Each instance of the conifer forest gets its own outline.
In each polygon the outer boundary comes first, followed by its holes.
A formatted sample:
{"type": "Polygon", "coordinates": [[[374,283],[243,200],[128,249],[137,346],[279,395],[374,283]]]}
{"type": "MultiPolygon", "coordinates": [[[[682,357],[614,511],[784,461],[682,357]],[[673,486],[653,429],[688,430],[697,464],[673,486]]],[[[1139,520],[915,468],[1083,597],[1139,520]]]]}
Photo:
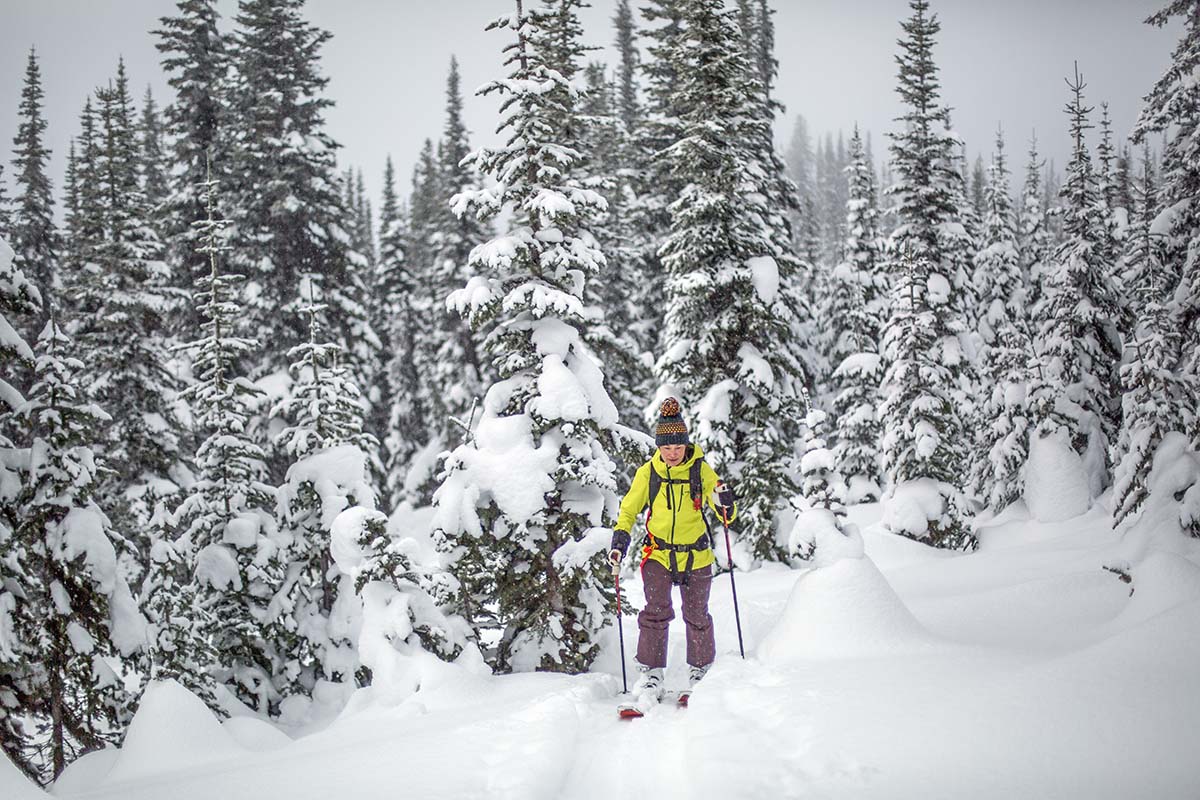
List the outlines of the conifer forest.
{"type": "MultiPolygon", "coordinates": [[[[760,764],[719,796],[992,796],[972,782],[874,781],[903,772],[865,732],[826,733],[816,693],[824,657],[863,671],[883,646],[898,684],[922,686],[914,655],[957,643],[911,708],[961,704],[991,714],[964,672],[1055,657],[1089,678],[1052,696],[1097,690],[1081,701],[1123,729],[1156,701],[1180,710],[1135,735],[1147,746],[1110,781],[1101,744],[1048,756],[1053,774],[1095,776],[1074,794],[1039,781],[994,785],[1003,797],[1198,796],[1200,776],[1162,754],[1195,743],[1200,610],[1200,0],[1167,0],[1145,23],[1179,32],[1162,76],[1145,84],[1132,130],[1120,131],[1082,63],[1058,76],[1057,130],[998,130],[985,142],[957,134],[938,56],[946,39],[936,0],[897,0],[891,73],[877,75],[904,109],[888,130],[819,131],[778,99],[779,52],[788,40],[770,0],[496,0],[492,20],[463,17],[455,24],[486,29],[504,67],[479,87],[466,84],[454,57],[414,80],[444,82],[442,128],[397,164],[349,164],[325,120],[334,103],[321,55],[332,34],[312,23],[305,0],[167,0],[152,37],[171,95],[156,98],[116,52],[73,118],[48,118],[40,43],[0,39],[28,55],[24,72],[0,77],[20,89],[16,128],[0,164],[0,750],[1,795],[229,797],[214,768],[181,794],[156,795],[144,778],[164,744],[171,717],[200,720],[194,753],[235,751],[258,797],[377,797],[343,776],[343,795],[274,787],[265,754],[329,733],[395,715],[397,731],[491,754],[426,784],[414,757],[406,797],[612,797],[637,789],[564,754],[610,740],[603,758],[632,764],[609,717],[637,631],[639,550],[632,546],[615,578],[607,558],[622,496],[655,448],[653,430],[664,398],[679,398],[692,440],[738,497],[729,551],[715,524],[717,660],[689,711],[634,723],[687,732],[720,787],[720,764],[760,764]],[[432,723],[449,703],[499,703],[532,689],[480,730],[432,723]],[[489,743],[561,723],[568,704],[575,745],[535,737],[523,757],[489,743]],[[463,109],[485,100],[498,106],[494,137],[469,132],[463,109]],[[52,170],[49,128],[71,131],[64,172],[52,170]],[[1069,140],[1068,161],[1050,162],[1038,140],[1069,140]],[[608,29],[584,31],[583,10],[602,8],[608,29]]],[[[1024,729],[999,710],[995,731],[1014,730],[989,756],[1009,781],[1024,729]]],[[[946,707],[946,719],[894,739],[963,738],[946,707]]],[[[1048,665],[1030,685],[1059,686],[1048,665]]]]}

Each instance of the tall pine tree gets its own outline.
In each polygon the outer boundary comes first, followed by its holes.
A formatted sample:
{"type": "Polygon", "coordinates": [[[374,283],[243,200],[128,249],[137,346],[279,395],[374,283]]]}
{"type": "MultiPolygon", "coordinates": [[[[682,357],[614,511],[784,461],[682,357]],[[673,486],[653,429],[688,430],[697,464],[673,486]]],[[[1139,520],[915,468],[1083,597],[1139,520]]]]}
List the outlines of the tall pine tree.
{"type": "Polygon", "coordinates": [[[456,606],[477,630],[495,627],[500,635],[490,661],[499,670],[585,671],[598,654],[598,636],[613,609],[606,571],[595,556],[607,546],[606,535],[617,506],[615,463],[617,413],[587,342],[586,282],[605,264],[589,227],[605,200],[569,176],[580,154],[548,136],[575,123],[577,92],[547,58],[547,43],[557,40],[569,50],[580,46],[553,4],[528,11],[517,1],[517,12],[488,26],[513,32],[517,40],[505,48],[508,77],[486,84],[479,93],[499,96],[507,145],[475,151],[470,160],[497,185],[458,196],[456,211],[491,219],[504,212],[508,220],[505,232],[472,252],[471,266],[479,272],[451,301],[482,331],[499,377],[485,395],[482,417],[471,441],[454,449],[436,497],[435,534],[460,586],[456,606]],[[509,477],[515,470],[527,489],[515,493],[509,477]]]}

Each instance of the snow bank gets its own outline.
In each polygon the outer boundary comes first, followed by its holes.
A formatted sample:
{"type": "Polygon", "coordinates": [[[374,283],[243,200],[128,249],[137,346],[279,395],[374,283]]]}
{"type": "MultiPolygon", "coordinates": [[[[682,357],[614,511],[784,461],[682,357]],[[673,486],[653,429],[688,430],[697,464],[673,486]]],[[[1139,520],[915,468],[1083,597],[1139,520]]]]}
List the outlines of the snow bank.
{"type": "Polygon", "coordinates": [[[925,649],[933,643],[933,638],[911,613],[870,559],[849,557],[839,559],[827,566],[804,573],[797,580],[778,623],[765,637],[757,652],[764,662],[777,665],[793,664],[807,659],[881,657],[891,654],[925,649]]]}
{"type": "MultiPolygon", "coordinates": [[[[54,783],[51,790],[55,795],[62,796],[85,793],[105,781],[121,752],[118,748],[108,747],[87,753],[67,765],[63,772],[54,783]]],[[[0,797],[8,798],[2,777],[0,777],[0,797]]]]}
{"type": "Polygon", "coordinates": [[[1114,625],[1122,629],[1140,624],[1182,605],[1200,600],[1200,566],[1179,555],[1160,550],[1151,551],[1139,564],[1131,569],[1133,593],[1128,605],[1114,621],[1114,625]]]}
{"type": "Polygon", "coordinates": [[[272,724],[251,716],[239,716],[225,720],[222,724],[224,730],[236,744],[252,752],[266,752],[276,750],[286,746],[292,742],[291,738],[272,724]]]}
{"type": "Polygon", "coordinates": [[[1066,432],[1061,430],[1046,436],[1031,436],[1029,456],[1023,470],[1024,498],[1030,512],[1035,519],[1042,522],[1058,522],[1084,514],[1090,508],[1092,498],[1088,476],[1081,459],[1066,439],[1066,432]]]}
{"type": "Polygon", "coordinates": [[[241,757],[246,751],[238,745],[202,701],[174,680],[150,682],[142,696],[138,709],[126,734],[120,753],[108,775],[108,781],[128,781],[241,757]]]}
{"type": "MultiPolygon", "coordinates": [[[[46,800],[49,796],[27,779],[9,759],[6,755],[0,753],[0,798],[7,800],[46,800]]],[[[3,239],[0,239],[0,247],[4,246],[3,239]]]]}

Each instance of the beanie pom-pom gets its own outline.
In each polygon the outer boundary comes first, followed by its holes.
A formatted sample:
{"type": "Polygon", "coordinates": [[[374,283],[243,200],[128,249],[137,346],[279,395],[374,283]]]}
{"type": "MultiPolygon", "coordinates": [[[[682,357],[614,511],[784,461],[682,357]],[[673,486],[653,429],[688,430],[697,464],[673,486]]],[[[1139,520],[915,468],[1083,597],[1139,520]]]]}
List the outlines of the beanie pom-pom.
{"type": "Polygon", "coordinates": [[[660,409],[660,415],[664,417],[673,417],[681,415],[681,408],[678,400],[673,397],[667,397],[662,403],[660,409]]]}

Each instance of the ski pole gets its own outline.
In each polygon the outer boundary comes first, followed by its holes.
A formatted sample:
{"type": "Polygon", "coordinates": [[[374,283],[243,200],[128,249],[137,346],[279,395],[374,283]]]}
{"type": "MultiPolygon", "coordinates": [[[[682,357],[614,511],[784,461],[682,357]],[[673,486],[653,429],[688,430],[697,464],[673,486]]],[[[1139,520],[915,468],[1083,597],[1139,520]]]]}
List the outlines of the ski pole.
{"type": "Polygon", "coordinates": [[[722,506],[722,517],[724,528],[725,539],[731,584],[732,595],[735,613],[735,621],[738,635],[739,645],[739,650],[743,659],[745,658],[743,639],[736,590],[736,584],[734,578],[734,564],[732,560],[731,546],[730,542],[727,511],[722,506]]]}
{"type": "Polygon", "coordinates": [[[619,574],[620,568],[619,563],[613,563],[613,574],[615,583],[618,625],[622,675],[623,693],[628,693],[624,645],[623,632],[623,624],[621,606],[621,599],[619,579],[619,574]]]}

